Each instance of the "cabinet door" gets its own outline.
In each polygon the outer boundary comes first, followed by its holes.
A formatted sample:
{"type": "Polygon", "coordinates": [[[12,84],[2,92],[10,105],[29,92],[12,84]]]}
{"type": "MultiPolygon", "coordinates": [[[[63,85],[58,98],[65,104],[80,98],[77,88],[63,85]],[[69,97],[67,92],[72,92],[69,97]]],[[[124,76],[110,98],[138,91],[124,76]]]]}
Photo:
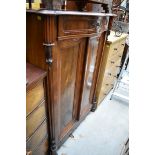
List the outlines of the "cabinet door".
{"type": "Polygon", "coordinates": [[[59,73],[60,77],[59,84],[59,122],[59,140],[61,140],[70,130],[73,126],[77,119],[77,115],[79,106],[78,105],[80,102],[80,93],[82,82],[84,59],[85,52],[86,40],[85,38],[81,39],[72,39],[60,41],[58,42],[59,54],[59,73]]]}
{"type": "Polygon", "coordinates": [[[83,91],[81,103],[80,117],[85,116],[90,110],[92,106],[92,102],[90,96],[91,91],[93,91],[92,85],[93,81],[94,72],[95,68],[96,59],[98,47],[98,37],[96,36],[94,37],[89,38],[87,50],[87,54],[86,59],[84,78],[83,91]]]}

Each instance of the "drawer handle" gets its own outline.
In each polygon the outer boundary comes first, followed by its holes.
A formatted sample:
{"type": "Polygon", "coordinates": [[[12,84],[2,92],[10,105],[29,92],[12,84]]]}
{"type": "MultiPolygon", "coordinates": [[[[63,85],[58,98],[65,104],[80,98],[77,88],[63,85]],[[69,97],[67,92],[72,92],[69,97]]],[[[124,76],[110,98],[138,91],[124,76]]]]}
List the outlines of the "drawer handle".
{"type": "Polygon", "coordinates": [[[116,65],[116,69],[118,67],[118,68],[122,66],[117,66],[116,65]]]}
{"type": "Polygon", "coordinates": [[[115,84],[111,84],[112,88],[114,85],[115,84]]]}
{"type": "Polygon", "coordinates": [[[111,60],[111,64],[114,64],[116,62],[112,61],[111,60]]]}
{"type": "Polygon", "coordinates": [[[124,46],[123,42],[121,45],[124,46]]]}
{"type": "Polygon", "coordinates": [[[117,76],[113,76],[116,78],[117,78],[117,76]]]}
{"type": "Polygon", "coordinates": [[[114,48],[114,50],[117,50],[117,48],[114,48]]]}
{"type": "Polygon", "coordinates": [[[109,73],[107,74],[110,76],[113,74],[109,73]]]}
{"type": "Polygon", "coordinates": [[[107,87],[109,84],[106,84],[107,87]]]}
{"type": "Polygon", "coordinates": [[[107,95],[105,92],[104,95],[107,95]]]}

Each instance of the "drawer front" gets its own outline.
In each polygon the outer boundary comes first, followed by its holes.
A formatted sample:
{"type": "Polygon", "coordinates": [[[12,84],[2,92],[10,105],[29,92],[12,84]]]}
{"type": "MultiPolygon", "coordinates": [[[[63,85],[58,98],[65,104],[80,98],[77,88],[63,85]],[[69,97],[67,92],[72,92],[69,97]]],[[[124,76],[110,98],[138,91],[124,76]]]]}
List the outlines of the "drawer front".
{"type": "Polygon", "coordinates": [[[113,50],[113,52],[109,53],[108,58],[110,60],[114,59],[116,61],[120,59],[121,59],[123,52],[122,54],[122,50],[121,52],[117,47],[117,50],[113,50]]]}
{"type": "Polygon", "coordinates": [[[104,99],[107,95],[102,94],[102,96],[100,93],[100,95],[97,102],[98,102],[99,105],[104,99]]]}
{"type": "Polygon", "coordinates": [[[108,79],[108,76],[104,76],[103,82],[102,84],[102,88],[101,88],[103,92],[104,89],[104,91],[109,89],[109,87],[113,87],[114,85],[114,83],[116,79],[113,75],[110,75],[108,79]]]}
{"type": "Polygon", "coordinates": [[[125,45],[125,39],[124,39],[120,41],[119,42],[118,49],[119,53],[123,53],[125,45]]]}
{"type": "Polygon", "coordinates": [[[101,94],[104,95],[108,95],[108,94],[112,87],[111,85],[105,86],[107,85],[104,85],[101,90],[101,94]]]}
{"type": "Polygon", "coordinates": [[[112,87],[110,83],[103,83],[101,90],[101,94],[105,94],[108,93],[109,89],[112,87]]]}
{"type": "Polygon", "coordinates": [[[113,81],[113,79],[118,73],[120,68],[118,64],[117,66],[118,63],[115,64],[117,65],[110,68],[107,68],[105,72],[105,77],[109,78],[107,79],[111,78],[113,81]]]}
{"type": "Polygon", "coordinates": [[[110,49],[109,53],[109,56],[113,56],[117,54],[118,52],[118,48],[119,46],[117,42],[110,45],[108,43],[107,46],[110,46],[109,51],[110,49]]]}
{"type": "Polygon", "coordinates": [[[106,72],[103,79],[103,84],[101,85],[106,84],[104,85],[111,84],[113,80],[113,73],[112,75],[111,71],[107,72],[106,72]]]}
{"type": "Polygon", "coordinates": [[[48,136],[47,136],[44,141],[40,144],[36,150],[31,153],[34,155],[49,155],[48,147],[49,148],[48,136]]]}
{"type": "Polygon", "coordinates": [[[108,57],[107,64],[106,63],[106,68],[119,67],[121,62],[122,55],[116,55],[112,57],[108,57]]]}
{"type": "Polygon", "coordinates": [[[101,17],[85,16],[60,16],[58,17],[59,19],[58,36],[60,37],[71,36],[87,34],[91,34],[96,33],[103,31],[105,31],[107,28],[107,22],[106,17],[101,17]]]}
{"type": "Polygon", "coordinates": [[[113,78],[117,78],[116,77],[119,71],[120,67],[118,66],[120,66],[120,62],[116,63],[116,66],[112,67],[110,73],[111,71],[111,73],[113,77],[113,78]]]}
{"type": "Polygon", "coordinates": [[[115,82],[114,77],[112,80],[108,80],[104,81],[102,85],[103,89],[105,88],[106,91],[108,88],[109,87],[113,87],[114,85],[114,80],[115,82]]]}
{"type": "Polygon", "coordinates": [[[115,77],[114,76],[112,73],[112,69],[110,68],[111,69],[106,69],[103,80],[102,85],[102,86],[101,90],[102,94],[107,93],[109,90],[110,89],[114,86],[115,77]]]}
{"type": "Polygon", "coordinates": [[[26,97],[26,115],[30,114],[39,104],[44,98],[44,92],[43,81],[40,83],[35,87],[29,91],[27,92],[26,97]]]}
{"type": "Polygon", "coordinates": [[[26,120],[26,138],[29,138],[39,126],[43,121],[45,118],[45,102],[44,102],[38,106],[36,110],[35,108],[35,111],[28,116],[26,120]]]}
{"type": "Polygon", "coordinates": [[[37,130],[28,141],[27,140],[26,147],[27,151],[31,151],[29,150],[33,151],[43,140],[46,136],[47,134],[47,120],[45,119],[43,123],[41,125],[37,130]]]}
{"type": "Polygon", "coordinates": [[[121,40],[110,45],[107,44],[107,46],[110,46],[109,51],[110,49],[109,54],[109,58],[115,57],[117,55],[121,55],[122,56],[124,50],[125,44],[125,39],[124,39],[122,40],[121,40]]]}
{"type": "Polygon", "coordinates": [[[112,86],[108,85],[110,86],[103,85],[102,86],[98,99],[98,103],[102,102],[103,100],[108,94],[112,88],[112,86]]]}

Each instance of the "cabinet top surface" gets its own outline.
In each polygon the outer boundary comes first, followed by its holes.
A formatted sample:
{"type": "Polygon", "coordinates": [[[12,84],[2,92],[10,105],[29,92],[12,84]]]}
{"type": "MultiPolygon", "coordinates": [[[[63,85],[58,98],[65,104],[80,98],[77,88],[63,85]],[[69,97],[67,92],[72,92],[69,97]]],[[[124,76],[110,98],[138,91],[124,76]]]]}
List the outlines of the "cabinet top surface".
{"type": "Polygon", "coordinates": [[[107,16],[117,16],[115,14],[109,13],[103,13],[91,12],[87,12],[73,11],[62,11],[48,10],[33,10],[27,9],[26,12],[33,13],[41,14],[46,15],[75,15],[80,16],[78,15],[83,16],[100,16],[102,17],[107,16]]]}
{"type": "Polygon", "coordinates": [[[26,63],[26,78],[27,88],[34,83],[40,80],[41,79],[43,79],[46,75],[46,71],[43,70],[29,63],[26,63]]]}
{"type": "Polygon", "coordinates": [[[108,42],[109,43],[113,43],[126,38],[128,35],[129,34],[124,33],[119,37],[116,36],[114,31],[111,31],[109,36],[108,37],[107,43],[108,42]]]}

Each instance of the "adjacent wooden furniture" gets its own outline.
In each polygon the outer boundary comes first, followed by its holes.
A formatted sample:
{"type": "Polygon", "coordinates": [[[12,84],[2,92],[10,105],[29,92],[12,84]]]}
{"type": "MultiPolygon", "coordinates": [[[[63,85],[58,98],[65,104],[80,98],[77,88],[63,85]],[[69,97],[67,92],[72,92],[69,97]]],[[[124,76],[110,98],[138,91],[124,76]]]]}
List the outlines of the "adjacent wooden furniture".
{"type": "Polygon", "coordinates": [[[89,11],[96,12],[108,12],[110,8],[111,7],[107,7],[112,5],[112,0],[27,0],[26,7],[28,10],[29,8],[37,10],[42,9],[58,10],[73,11],[84,11],[91,12],[89,11]]]}
{"type": "Polygon", "coordinates": [[[49,141],[48,138],[49,137],[48,130],[47,116],[46,93],[46,82],[45,80],[46,76],[46,72],[36,67],[31,64],[27,63],[26,66],[26,78],[27,82],[26,91],[26,147],[27,155],[31,155],[29,154],[35,155],[39,155],[48,154],[49,141]]]}
{"type": "Polygon", "coordinates": [[[87,115],[91,109],[94,111],[96,107],[96,100],[95,95],[96,85],[100,63],[103,53],[103,47],[106,41],[107,31],[109,27],[109,18],[115,15],[111,14],[101,13],[86,12],[64,11],[42,10],[38,11],[32,10],[27,10],[26,22],[27,44],[27,61],[47,71],[47,96],[49,115],[50,141],[50,150],[52,155],[55,155],[57,150],[73,131],[87,115]]]}
{"type": "Polygon", "coordinates": [[[96,93],[97,101],[98,104],[105,98],[111,89],[112,89],[117,78],[117,74],[118,74],[121,62],[121,60],[123,53],[125,45],[125,41],[127,36],[127,34],[123,34],[119,37],[116,37],[114,32],[112,30],[110,34],[108,37],[108,39],[105,46],[104,53],[102,60],[99,76],[99,79],[97,85],[97,89],[96,93]]]}

